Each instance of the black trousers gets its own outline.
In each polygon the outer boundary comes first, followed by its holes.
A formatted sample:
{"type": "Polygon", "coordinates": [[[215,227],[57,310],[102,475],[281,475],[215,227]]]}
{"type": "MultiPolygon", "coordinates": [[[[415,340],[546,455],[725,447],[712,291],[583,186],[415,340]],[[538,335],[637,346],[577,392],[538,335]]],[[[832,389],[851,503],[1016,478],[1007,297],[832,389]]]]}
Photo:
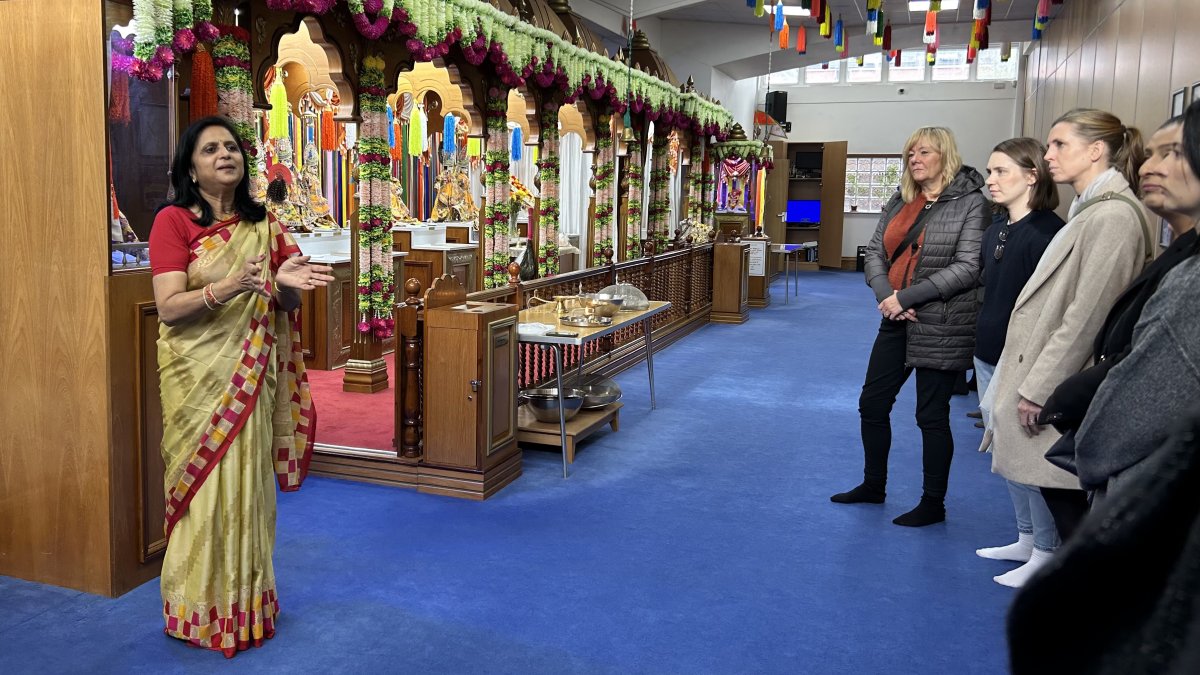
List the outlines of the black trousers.
{"type": "Polygon", "coordinates": [[[1040,490],[1055,523],[1061,542],[1066,543],[1086,515],[1089,509],[1089,503],[1086,491],[1075,489],[1052,488],[1042,487],[1040,490]]]}
{"type": "MultiPolygon", "coordinates": [[[[883,491],[886,485],[888,459],[892,437],[890,414],[898,394],[914,369],[906,366],[906,322],[883,319],[871,353],[859,404],[862,440],[865,454],[864,483],[883,491]]],[[[923,492],[926,497],[942,500],[946,494],[949,471],[953,454],[953,439],[949,422],[950,399],[960,372],[916,367],[916,421],[922,433],[923,449],[923,492]]]]}

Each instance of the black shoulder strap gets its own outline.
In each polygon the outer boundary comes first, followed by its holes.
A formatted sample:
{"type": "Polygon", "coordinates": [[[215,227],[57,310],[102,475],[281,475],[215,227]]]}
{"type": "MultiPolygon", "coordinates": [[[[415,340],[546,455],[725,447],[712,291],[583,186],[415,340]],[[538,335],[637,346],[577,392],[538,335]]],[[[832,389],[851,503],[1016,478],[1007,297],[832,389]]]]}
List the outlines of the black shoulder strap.
{"type": "Polygon", "coordinates": [[[894,264],[903,252],[909,247],[914,246],[924,228],[926,218],[933,209],[937,202],[933,202],[928,204],[921,210],[907,234],[900,244],[893,252],[889,261],[889,265],[894,264]]]}

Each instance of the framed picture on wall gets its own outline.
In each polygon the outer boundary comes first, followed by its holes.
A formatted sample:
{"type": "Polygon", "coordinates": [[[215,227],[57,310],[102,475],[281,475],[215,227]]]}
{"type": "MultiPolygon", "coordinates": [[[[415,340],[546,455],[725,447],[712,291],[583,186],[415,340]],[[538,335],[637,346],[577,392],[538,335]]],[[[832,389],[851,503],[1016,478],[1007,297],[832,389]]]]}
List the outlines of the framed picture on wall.
{"type": "Polygon", "coordinates": [[[1191,87],[1191,91],[1190,102],[1195,102],[1200,100],[1200,82],[1195,82],[1191,87]]]}
{"type": "Polygon", "coordinates": [[[1186,106],[1187,89],[1181,88],[1171,94],[1170,105],[1170,112],[1169,117],[1174,117],[1183,114],[1186,106]]]}

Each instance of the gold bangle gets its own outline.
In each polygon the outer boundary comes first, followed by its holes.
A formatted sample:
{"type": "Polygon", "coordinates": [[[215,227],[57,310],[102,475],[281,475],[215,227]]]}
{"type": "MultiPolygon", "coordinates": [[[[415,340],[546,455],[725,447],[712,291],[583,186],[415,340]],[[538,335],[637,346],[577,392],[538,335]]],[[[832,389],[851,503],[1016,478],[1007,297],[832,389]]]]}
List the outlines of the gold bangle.
{"type": "Polygon", "coordinates": [[[215,310],[215,308],[209,301],[209,296],[211,283],[209,285],[202,288],[202,299],[207,309],[211,311],[215,310]]]}

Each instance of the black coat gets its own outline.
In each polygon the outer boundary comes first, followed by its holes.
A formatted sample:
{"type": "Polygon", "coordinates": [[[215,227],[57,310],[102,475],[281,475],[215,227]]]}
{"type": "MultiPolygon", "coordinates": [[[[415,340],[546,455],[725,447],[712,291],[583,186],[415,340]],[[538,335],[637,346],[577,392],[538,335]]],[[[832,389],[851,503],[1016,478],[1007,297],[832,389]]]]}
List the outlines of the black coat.
{"type": "MultiPolygon", "coordinates": [[[[976,322],[979,306],[977,291],[980,273],[980,244],[983,234],[991,220],[987,201],[980,191],[985,179],[974,169],[965,165],[938,199],[924,222],[924,236],[911,286],[898,295],[902,307],[916,307],[918,322],[907,322],[906,366],[963,371],[973,367],[976,322]]],[[[874,291],[878,302],[893,293],[887,277],[892,252],[884,250],[883,240],[885,229],[905,204],[898,191],[885,207],[867,250],[865,265],[865,280],[874,291]]]]}
{"type": "Polygon", "coordinates": [[[1143,673],[1193,675],[1200,672],[1200,408],[1188,414],[1166,443],[1147,458],[1145,469],[1108,495],[1087,517],[1069,542],[1028,582],[1015,599],[1007,620],[1011,669],[1015,675],[1053,673],[1130,675],[1143,673]]]}

